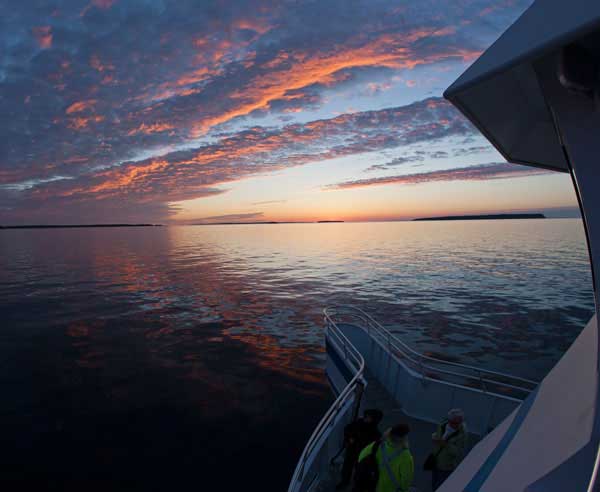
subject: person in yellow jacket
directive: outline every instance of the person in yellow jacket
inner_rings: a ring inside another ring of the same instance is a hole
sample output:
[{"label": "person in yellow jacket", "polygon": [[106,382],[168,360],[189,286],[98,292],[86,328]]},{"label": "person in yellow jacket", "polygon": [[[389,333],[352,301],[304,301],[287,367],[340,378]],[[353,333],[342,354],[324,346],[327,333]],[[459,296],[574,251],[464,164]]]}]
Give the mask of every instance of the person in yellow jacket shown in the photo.
[{"label": "person in yellow jacket", "polygon": [[[412,483],[414,474],[414,461],[408,445],[408,434],[410,430],[409,426],[405,424],[398,424],[385,432],[383,438],[376,451],[376,459],[379,471],[376,488],[376,492],[408,492]],[[373,448],[376,443],[374,442],[365,447],[359,455],[359,463],[372,453]]]},{"label": "person in yellow jacket", "polygon": [[458,466],[465,456],[468,444],[468,434],[466,425],[464,421],[464,413],[461,409],[455,408],[448,411],[448,418],[439,425],[436,431],[432,436],[434,447],[434,466],[432,472],[432,491],[437,490],[442,484]]}]

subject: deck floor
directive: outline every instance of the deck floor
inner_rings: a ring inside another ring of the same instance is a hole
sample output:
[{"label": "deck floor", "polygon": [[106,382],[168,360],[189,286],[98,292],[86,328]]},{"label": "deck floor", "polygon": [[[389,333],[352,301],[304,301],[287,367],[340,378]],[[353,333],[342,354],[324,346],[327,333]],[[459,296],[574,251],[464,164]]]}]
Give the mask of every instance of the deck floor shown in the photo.
[{"label": "deck floor", "polygon": [[[420,492],[431,492],[431,472],[423,471],[423,464],[432,448],[431,436],[437,426],[433,424],[411,418],[404,414],[401,408],[372,374],[365,372],[365,377],[368,384],[364,396],[364,408],[378,408],[385,414],[379,428],[382,432],[399,423],[407,423],[411,429],[409,436],[410,449],[414,459],[415,469],[413,487]],[[342,459],[341,455],[336,461],[336,466],[331,469],[330,476],[322,482],[318,490],[322,492],[334,492],[336,483],[339,482]],[[352,484],[345,489],[345,492],[351,492]],[[474,436],[471,435],[471,447],[474,443]]]}]

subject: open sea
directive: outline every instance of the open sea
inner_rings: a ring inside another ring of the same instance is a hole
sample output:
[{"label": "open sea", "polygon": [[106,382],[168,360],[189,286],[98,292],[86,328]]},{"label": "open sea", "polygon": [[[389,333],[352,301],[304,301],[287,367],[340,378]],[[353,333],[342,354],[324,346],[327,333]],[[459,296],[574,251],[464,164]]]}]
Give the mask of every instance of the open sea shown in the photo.
[{"label": "open sea", "polygon": [[363,308],[418,351],[540,380],[557,361],[593,314],[591,276],[583,228],[580,219],[544,220],[193,226],[141,228],[34,230],[1,230],[0,238],[0,484],[31,485],[40,490],[238,490],[285,491],[303,445],[333,399],[324,375],[323,307],[348,303]]}]

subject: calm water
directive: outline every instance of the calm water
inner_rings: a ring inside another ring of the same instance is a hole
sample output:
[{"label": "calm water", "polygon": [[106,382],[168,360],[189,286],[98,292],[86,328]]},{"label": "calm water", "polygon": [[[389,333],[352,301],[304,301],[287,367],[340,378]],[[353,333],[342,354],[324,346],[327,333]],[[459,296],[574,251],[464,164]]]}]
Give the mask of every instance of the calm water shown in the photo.
[{"label": "calm water", "polygon": [[0,377],[3,397],[0,424],[2,481],[26,478],[32,482],[55,481],[58,490],[160,489],[183,486],[206,490],[206,485],[220,479],[223,491],[245,488],[284,491],[302,446],[332,399],[323,374],[324,359],[321,311],[328,304],[349,303],[363,307],[419,350],[539,379],[552,367],[593,313],[591,278],[581,221],[570,220],[347,224],[315,224],[62,230],[0,230]]}]

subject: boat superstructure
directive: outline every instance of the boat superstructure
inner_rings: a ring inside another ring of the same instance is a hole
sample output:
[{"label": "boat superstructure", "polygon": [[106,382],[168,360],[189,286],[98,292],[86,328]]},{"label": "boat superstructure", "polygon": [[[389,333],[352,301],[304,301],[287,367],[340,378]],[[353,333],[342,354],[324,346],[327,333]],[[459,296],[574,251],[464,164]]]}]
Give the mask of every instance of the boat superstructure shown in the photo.
[{"label": "boat superstructure", "polygon": [[[451,406],[462,405],[473,430],[482,438],[438,490],[442,492],[571,491],[599,491],[600,396],[598,371],[600,339],[596,322],[600,304],[597,280],[600,276],[600,153],[600,2],[588,0],[537,0],[444,94],[481,132],[508,161],[566,173],[570,173],[579,202],[585,228],[594,284],[595,314],[566,353],[539,385],[522,379],[439,360],[416,353],[364,313],[345,309],[326,310],[327,371],[333,388],[340,394],[309,440],[292,478],[288,492],[330,490],[331,484],[327,477],[331,459],[340,448],[343,428],[368,401],[369,389],[377,383],[397,405],[405,418],[430,426]],[[419,455],[421,445],[430,446],[430,439],[423,443],[411,436],[411,450]]]}]

